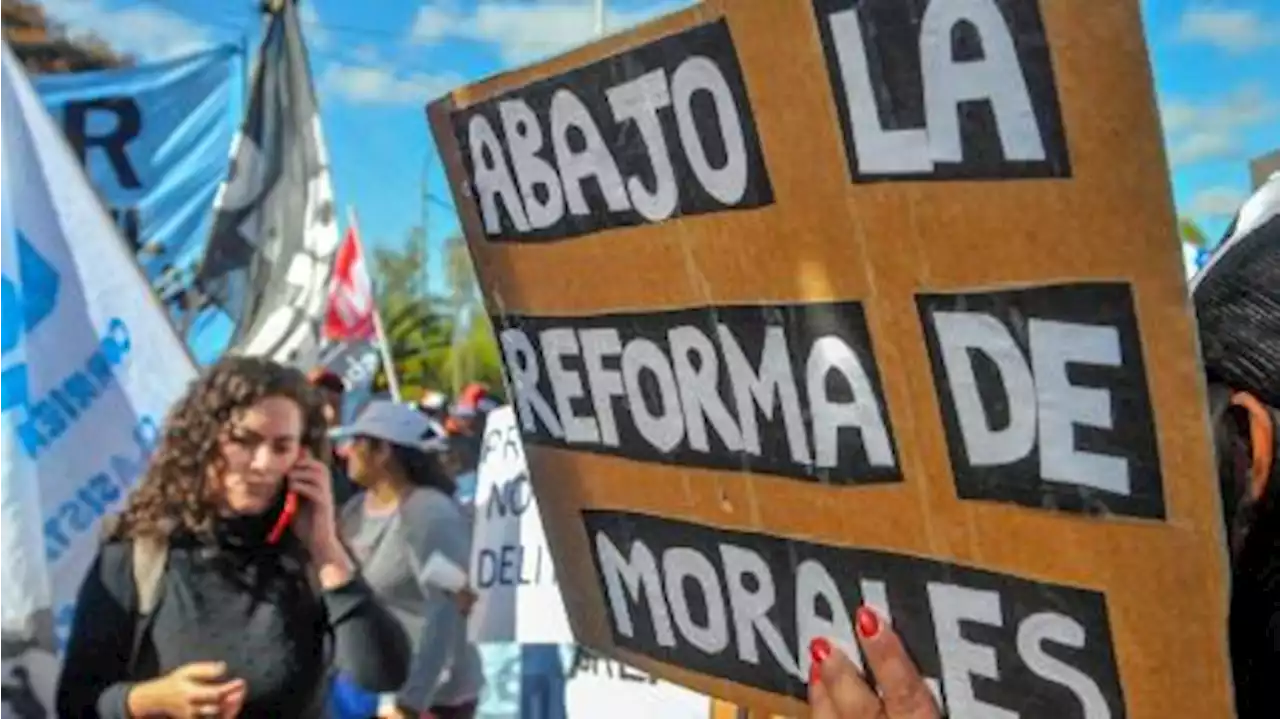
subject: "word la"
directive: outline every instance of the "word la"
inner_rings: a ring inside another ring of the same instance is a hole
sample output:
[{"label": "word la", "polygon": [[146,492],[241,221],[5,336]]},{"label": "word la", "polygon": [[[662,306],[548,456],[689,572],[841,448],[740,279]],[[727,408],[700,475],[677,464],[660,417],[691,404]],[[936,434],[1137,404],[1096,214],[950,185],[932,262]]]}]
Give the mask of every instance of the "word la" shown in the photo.
[{"label": "word la", "polygon": [[1037,0],[930,0],[924,3],[895,0],[814,0],[815,12],[845,140],[848,163],[854,180],[1067,177],[1071,172],[1046,37]]}]

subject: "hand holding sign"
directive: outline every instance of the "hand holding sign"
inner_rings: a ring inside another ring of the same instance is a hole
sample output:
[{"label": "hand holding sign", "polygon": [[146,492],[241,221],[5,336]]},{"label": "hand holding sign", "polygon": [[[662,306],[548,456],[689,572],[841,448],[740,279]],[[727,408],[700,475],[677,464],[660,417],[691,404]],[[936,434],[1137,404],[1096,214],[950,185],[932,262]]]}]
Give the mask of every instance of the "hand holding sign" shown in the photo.
[{"label": "hand holding sign", "polygon": [[815,639],[810,646],[812,661],[809,689],[809,703],[813,719],[939,719],[940,715],[936,701],[929,688],[896,632],[871,609],[864,607],[857,612],[858,641],[867,662],[869,671],[875,680],[874,686],[848,657],[824,639]]}]

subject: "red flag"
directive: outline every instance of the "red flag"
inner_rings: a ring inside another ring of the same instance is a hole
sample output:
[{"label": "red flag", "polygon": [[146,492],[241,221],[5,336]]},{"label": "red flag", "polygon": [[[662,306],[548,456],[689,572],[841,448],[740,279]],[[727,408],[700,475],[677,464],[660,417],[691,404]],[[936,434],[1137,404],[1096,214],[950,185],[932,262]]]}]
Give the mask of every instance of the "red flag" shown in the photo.
[{"label": "red flag", "polygon": [[375,317],[376,307],[370,279],[365,267],[356,227],[353,222],[349,227],[335,259],[333,274],[331,279],[324,330],[326,338],[337,341],[357,341],[375,338]]}]

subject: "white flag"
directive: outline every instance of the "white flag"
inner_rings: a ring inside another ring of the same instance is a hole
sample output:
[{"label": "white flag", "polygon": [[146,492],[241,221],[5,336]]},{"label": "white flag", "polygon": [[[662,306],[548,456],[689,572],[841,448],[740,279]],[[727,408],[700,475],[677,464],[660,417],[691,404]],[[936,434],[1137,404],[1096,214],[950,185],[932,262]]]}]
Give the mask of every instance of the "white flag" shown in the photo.
[{"label": "white flag", "polygon": [[195,367],[59,129],[32,88],[20,63],[6,43],[3,50],[3,228],[2,373],[0,387],[4,450],[0,458],[3,504],[3,544],[4,716],[52,716],[51,702],[60,640],[68,628],[77,591],[99,542],[98,525],[102,515],[117,511],[145,466],[165,412],[196,374]]}]

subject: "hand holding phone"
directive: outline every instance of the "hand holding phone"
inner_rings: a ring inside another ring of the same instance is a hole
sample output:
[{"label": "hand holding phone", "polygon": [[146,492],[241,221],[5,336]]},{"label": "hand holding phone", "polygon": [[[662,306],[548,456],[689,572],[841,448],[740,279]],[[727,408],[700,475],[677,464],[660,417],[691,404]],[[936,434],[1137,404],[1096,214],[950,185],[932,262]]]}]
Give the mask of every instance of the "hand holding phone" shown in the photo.
[{"label": "hand holding phone", "polygon": [[[282,522],[286,513],[292,514],[284,525],[291,528],[307,548],[313,557],[320,558],[333,556],[346,557],[338,537],[331,474],[327,464],[318,460],[308,451],[303,454],[288,475],[288,492],[294,496],[292,501],[293,509],[290,513],[287,505],[282,514]],[[286,505],[291,503],[286,495]]]}]

